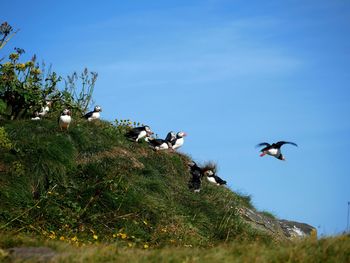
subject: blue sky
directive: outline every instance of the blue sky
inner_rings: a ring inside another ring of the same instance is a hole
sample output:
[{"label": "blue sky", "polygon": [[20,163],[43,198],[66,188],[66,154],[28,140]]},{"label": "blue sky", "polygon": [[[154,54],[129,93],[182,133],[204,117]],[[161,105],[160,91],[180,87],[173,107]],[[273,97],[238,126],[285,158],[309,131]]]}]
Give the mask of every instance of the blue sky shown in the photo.
[{"label": "blue sky", "polygon": [[[350,2],[345,0],[235,1],[231,0],[173,1],[73,1],[12,1],[1,3],[0,19],[21,30],[0,53],[6,55],[15,47],[25,48],[28,58],[35,53],[40,60],[50,63],[58,74],[64,76],[87,67],[99,73],[94,96],[96,103],[102,106],[104,120],[129,119],[146,123],[162,138],[170,130],[187,132],[188,136],[181,151],[191,155],[198,162],[212,160],[218,163],[220,176],[228,181],[229,188],[251,196],[258,210],[268,210],[281,218],[308,223],[316,227],[321,235],[338,234],[346,229],[347,203],[350,199],[350,160],[348,156],[350,145],[350,26]],[[273,142],[287,139],[298,144],[298,148],[288,145],[282,148],[288,161],[284,162],[270,157],[259,158],[255,145],[262,141]]]}]

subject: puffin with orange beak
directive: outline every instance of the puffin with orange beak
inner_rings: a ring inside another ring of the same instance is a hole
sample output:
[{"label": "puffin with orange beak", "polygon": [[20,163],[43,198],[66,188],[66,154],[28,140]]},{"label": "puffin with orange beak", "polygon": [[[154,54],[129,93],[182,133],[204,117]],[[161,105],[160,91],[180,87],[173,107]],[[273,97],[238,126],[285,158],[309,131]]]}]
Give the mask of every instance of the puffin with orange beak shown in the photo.
[{"label": "puffin with orange beak", "polygon": [[281,141],[279,141],[279,142],[271,144],[265,142],[261,143],[260,143],[255,147],[259,147],[266,146],[259,152],[261,152],[260,157],[262,157],[267,154],[268,155],[272,156],[280,160],[285,160],[285,157],[282,155],[281,150],[280,148],[285,144],[289,144],[293,145],[297,147],[297,144],[293,142]]},{"label": "puffin with orange beak", "polygon": [[175,150],[181,147],[184,143],[184,137],[188,135],[185,132],[181,131],[176,134],[176,139],[172,141],[172,149]]}]

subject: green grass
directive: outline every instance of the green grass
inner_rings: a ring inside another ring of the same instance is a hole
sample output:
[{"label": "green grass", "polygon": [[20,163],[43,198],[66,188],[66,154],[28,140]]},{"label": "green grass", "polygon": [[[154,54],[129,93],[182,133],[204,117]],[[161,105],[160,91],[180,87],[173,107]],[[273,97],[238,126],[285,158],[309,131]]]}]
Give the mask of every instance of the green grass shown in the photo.
[{"label": "green grass", "polygon": [[[252,228],[241,219],[237,211],[241,206],[254,209],[249,195],[235,193],[228,189],[210,184],[204,180],[201,193],[193,193],[188,188],[189,173],[187,165],[189,157],[182,154],[170,152],[154,152],[144,143],[134,143],[125,139],[123,127],[116,127],[107,122],[88,123],[82,120],[74,121],[68,132],[58,131],[56,120],[47,119],[39,122],[27,121],[2,122],[0,150],[0,261],[11,262],[7,249],[18,246],[43,246],[52,248],[57,254],[53,262],[274,262],[349,262],[349,236],[342,236],[318,240],[308,239],[291,242],[283,242],[265,233]],[[266,216],[274,216],[267,212],[261,212]]]},{"label": "green grass", "polygon": [[243,238],[248,240],[263,239],[268,243],[271,238],[252,229],[242,222],[236,211],[238,207],[251,205],[249,196],[238,195],[226,188],[214,186],[204,182],[203,189],[200,193],[193,193],[188,188],[189,175],[187,164],[189,156],[171,152],[155,152],[148,147],[146,143],[136,143],[128,141],[124,136],[124,130],[102,121],[91,123],[81,120],[74,121],[68,132],[63,132],[58,129],[56,120],[47,119],[38,122],[22,120],[2,123],[13,149],[3,147],[0,151],[1,166],[5,167],[0,176],[0,230],[16,231],[20,233],[32,233],[52,239],[64,238],[69,239],[77,237],[79,244],[93,242],[95,234],[101,242],[114,242],[117,234],[125,234],[126,238],[121,240],[124,245],[131,243],[136,246],[141,246],[145,243],[157,247],[190,245],[202,247]]},{"label": "green grass", "polygon": [[[53,262],[164,262],[198,262],[202,263],[221,262],[259,262],[264,263],[277,262],[324,263],[345,263],[350,262],[350,236],[346,235],[324,238],[318,240],[310,238],[277,245],[258,242],[240,242],[236,241],[207,248],[194,247],[184,244],[183,246],[173,247],[155,248],[151,246],[144,248],[126,247],[122,246],[117,242],[106,244],[98,242],[82,246],[77,246],[68,242],[49,241],[32,238],[28,236],[8,234],[2,234],[0,237],[0,261],[6,262],[10,262],[10,256],[6,248],[23,246],[32,247],[47,247],[56,252]],[[35,260],[29,261],[28,262],[36,262]]]}]

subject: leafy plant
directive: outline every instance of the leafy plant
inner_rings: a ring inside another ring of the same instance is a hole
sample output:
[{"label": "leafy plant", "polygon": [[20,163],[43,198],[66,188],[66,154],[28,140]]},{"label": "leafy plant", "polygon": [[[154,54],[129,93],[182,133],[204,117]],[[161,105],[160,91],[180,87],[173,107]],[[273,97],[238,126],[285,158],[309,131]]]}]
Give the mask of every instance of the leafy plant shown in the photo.
[{"label": "leafy plant", "polygon": [[0,127],[0,148],[7,150],[13,149],[12,148],[13,146],[10,139],[9,139],[7,134],[4,128],[5,127]]},{"label": "leafy plant", "polygon": [[[66,78],[65,83],[65,88],[62,93],[65,99],[65,103],[71,107],[69,108],[77,109],[83,113],[85,113],[87,110],[93,103],[92,97],[95,85],[99,73],[94,72],[90,72],[86,67],[83,72],[79,76],[77,72],[75,72]],[[79,79],[81,82],[81,84],[78,84]]]},{"label": "leafy plant", "polygon": [[7,43],[19,30],[18,30],[14,32],[12,26],[7,23],[8,22],[3,22],[0,26],[0,49],[2,49]]},{"label": "leafy plant", "polygon": [[9,55],[9,61],[3,64],[0,64],[0,109],[3,109],[0,113],[10,119],[18,119],[29,114],[32,114],[39,106],[41,107],[50,96],[58,96],[57,84],[61,79],[54,71],[45,77],[38,63],[36,63],[36,56],[33,56],[31,60],[26,62],[19,62],[20,57],[24,52],[24,50],[19,48],[15,48],[15,52]]}]

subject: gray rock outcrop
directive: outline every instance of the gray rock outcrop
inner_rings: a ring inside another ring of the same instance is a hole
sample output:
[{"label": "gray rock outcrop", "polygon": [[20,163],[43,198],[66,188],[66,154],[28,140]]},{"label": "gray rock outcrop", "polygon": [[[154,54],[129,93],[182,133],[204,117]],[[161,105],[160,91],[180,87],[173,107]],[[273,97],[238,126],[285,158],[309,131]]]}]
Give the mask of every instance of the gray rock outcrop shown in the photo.
[{"label": "gray rock outcrop", "polygon": [[247,208],[239,208],[237,212],[241,215],[242,219],[252,226],[254,228],[262,231],[267,232],[274,236],[278,239],[290,239],[308,237],[312,236],[317,238],[317,230],[313,226],[303,223],[296,222],[292,221],[278,219],[268,216],[263,213]]}]

